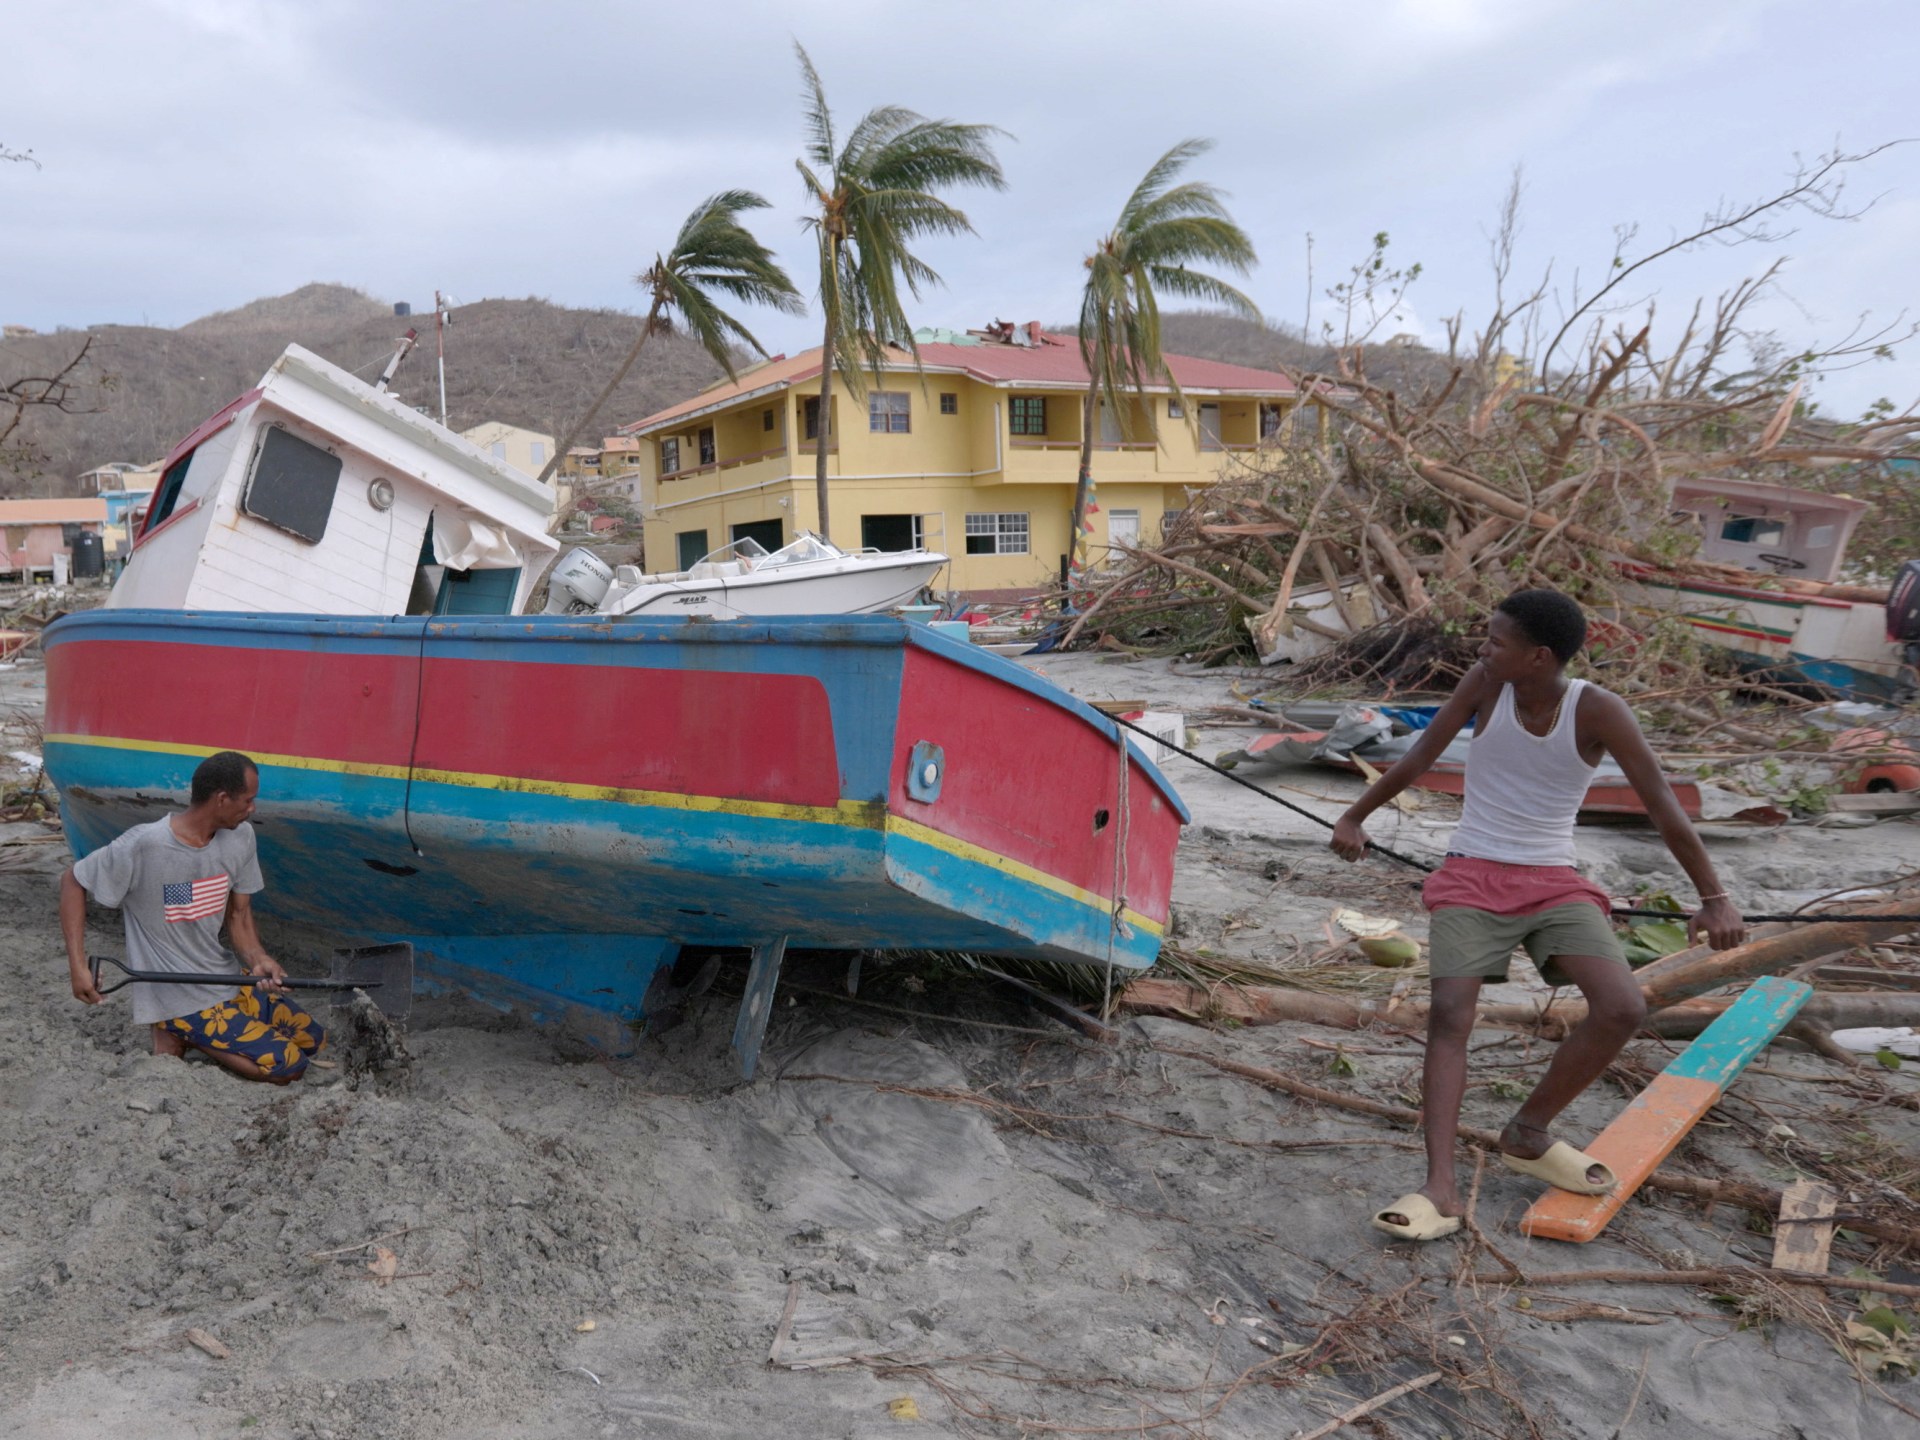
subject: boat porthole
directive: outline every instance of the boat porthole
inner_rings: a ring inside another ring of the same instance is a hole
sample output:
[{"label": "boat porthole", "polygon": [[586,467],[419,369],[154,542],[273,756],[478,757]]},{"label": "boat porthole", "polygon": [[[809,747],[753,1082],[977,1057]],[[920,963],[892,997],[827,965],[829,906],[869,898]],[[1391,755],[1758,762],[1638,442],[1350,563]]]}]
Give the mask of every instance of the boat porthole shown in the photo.
[{"label": "boat porthole", "polygon": [[1110,821],[1110,812],[1104,808],[1099,808],[1094,813],[1093,831],[1097,833],[1106,828]]}]

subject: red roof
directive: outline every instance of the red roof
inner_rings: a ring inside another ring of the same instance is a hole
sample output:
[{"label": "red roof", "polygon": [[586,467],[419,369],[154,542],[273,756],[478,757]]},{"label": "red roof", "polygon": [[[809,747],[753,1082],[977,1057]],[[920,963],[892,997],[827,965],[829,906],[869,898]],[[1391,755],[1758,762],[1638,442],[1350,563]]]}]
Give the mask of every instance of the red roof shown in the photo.
[{"label": "red roof", "polygon": [[[1041,345],[921,343],[920,363],[929,373],[963,373],[984,383],[1002,387],[1085,388],[1091,379],[1074,336],[1045,335]],[[639,434],[695,413],[721,408],[744,397],[819,379],[821,350],[817,348],[768,363],[620,429],[622,434]],[[1195,357],[1165,355],[1166,364],[1182,390],[1275,396],[1296,394],[1297,386],[1281,373]],[[893,369],[913,371],[911,355],[902,348]],[[1148,385],[1148,391],[1163,390],[1165,386]]]}]

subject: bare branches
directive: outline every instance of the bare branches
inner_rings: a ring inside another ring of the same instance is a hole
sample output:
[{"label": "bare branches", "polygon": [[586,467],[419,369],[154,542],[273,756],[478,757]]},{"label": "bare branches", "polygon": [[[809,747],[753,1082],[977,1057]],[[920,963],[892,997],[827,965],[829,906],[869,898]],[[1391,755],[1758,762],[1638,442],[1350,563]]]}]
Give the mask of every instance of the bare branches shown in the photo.
[{"label": "bare branches", "polygon": [[1859,152],[1830,151],[1810,163],[1800,163],[1785,188],[1769,196],[1745,202],[1725,203],[1706,214],[1695,229],[1629,261],[1626,254],[1636,236],[1637,227],[1624,227],[1616,232],[1617,242],[1607,280],[1583,300],[1578,299],[1540,356],[1540,371],[1547,375],[1561,342],[1625,282],[1658,261],[1710,241],[1723,244],[1778,243],[1796,232],[1778,223],[1796,212],[1834,220],[1857,220],[1873,203],[1850,209],[1844,203],[1848,169],[1906,141],[1896,139]]},{"label": "bare branches", "polygon": [[[78,378],[85,365],[93,342],[90,335],[71,358],[51,374],[21,377],[8,382],[0,391],[0,447],[7,446],[25,422],[28,415],[36,409],[48,409],[65,413],[85,413],[79,407]],[[0,458],[5,456],[5,448],[0,448]]]}]

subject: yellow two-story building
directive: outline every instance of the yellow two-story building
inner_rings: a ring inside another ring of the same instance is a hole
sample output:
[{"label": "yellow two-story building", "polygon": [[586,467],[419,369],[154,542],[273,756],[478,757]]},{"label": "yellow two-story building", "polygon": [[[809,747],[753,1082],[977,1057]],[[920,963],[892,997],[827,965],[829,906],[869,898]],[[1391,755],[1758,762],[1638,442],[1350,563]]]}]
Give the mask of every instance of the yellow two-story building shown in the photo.
[{"label": "yellow two-story building", "polygon": [[[827,446],[831,538],[844,548],[936,549],[953,557],[942,587],[978,596],[1030,593],[1058,575],[1068,546],[1088,376],[1075,339],[1003,324],[980,332],[921,332],[919,368],[904,349],[859,398],[836,375],[824,416],[820,412],[821,351],[774,359],[621,430],[637,442],[646,570],[684,569],[713,549],[747,536],[773,550],[805,531],[820,531],[814,478],[819,445]],[[1168,517],[1217,477],[1223,463],[1288,429],[1299,392],[1285,375],[1210,360],[1167,356],[1186,409],[1162,386],[1135,400],[1132,426],[1101,410],[1093,462],[1099,510],[1092,516],[1096,557],[1109,546],[1157,539]],[[1155,443],[1141,406],[1153,406],[1160,436]]]}]

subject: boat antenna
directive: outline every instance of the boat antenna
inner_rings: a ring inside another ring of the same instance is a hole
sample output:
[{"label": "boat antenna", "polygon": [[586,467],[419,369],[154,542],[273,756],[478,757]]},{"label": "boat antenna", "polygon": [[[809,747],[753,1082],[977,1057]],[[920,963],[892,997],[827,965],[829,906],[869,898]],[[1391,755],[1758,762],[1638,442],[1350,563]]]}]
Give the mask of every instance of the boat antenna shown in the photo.
[{"label": "boat antenna", "polygon": [[435,295],[435,309],[440,411],[440,422],[445,428],[448,418],[446,394],[444,337],[446,327],[451,324],[451,307],[454,302],[450,295],[444,295],[436,288]]},{"label": "boat antenna", "polygon": [[390,359],[373,386],[376,391],[386,391],[399,366],[417,342],[417,329],[410,327],[398,344],[398,348]]}]

